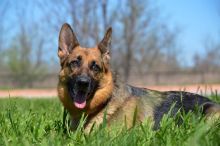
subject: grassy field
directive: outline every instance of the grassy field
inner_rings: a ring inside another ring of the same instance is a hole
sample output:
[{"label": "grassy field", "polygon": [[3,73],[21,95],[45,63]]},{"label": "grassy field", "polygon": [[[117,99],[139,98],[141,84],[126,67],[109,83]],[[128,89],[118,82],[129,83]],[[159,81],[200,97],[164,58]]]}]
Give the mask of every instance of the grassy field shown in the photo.
[{"label": "grassy field", "polygon": [[[206,122],[204,118],[198,116],[191,113],[183,116],[184,122],[181,126],[177,126],[174,119],[163,117],[162,126],[160,130],[156,131],[151,130],[150,123],[146,121],[144,124],[134,126],[134,128],[127,130],[123,127],[114,127],[110,130],[108,130],[103,126],[97,129],[94,129],[89,135],[85,135],[80,127],[74,132],[64,132],[64,128],[62,126],[62,116],[63,110],[61,105],[57,99],[0,99],[0,145],[19,145],[23,146],[36,145],[86,145],[104,146],[109,145],[123,145],[127,146],[144,145],[206,145],[212,145],[220,146],[220,120],[211,124],[211,122]],[[216,97],[212,97],[216,101],[220,102],[220,98]]]}]

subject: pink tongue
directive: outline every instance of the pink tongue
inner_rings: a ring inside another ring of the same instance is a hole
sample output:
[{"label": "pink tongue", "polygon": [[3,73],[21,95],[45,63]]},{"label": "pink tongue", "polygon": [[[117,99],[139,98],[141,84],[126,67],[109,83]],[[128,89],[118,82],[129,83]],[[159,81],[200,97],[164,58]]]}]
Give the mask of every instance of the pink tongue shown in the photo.
[{"label": "pink tongue", "polygon": [[74,104],[77,108],[82,109],[86,106],[86,101],[82,102],[84,103],[80,103],[74,102]]}]

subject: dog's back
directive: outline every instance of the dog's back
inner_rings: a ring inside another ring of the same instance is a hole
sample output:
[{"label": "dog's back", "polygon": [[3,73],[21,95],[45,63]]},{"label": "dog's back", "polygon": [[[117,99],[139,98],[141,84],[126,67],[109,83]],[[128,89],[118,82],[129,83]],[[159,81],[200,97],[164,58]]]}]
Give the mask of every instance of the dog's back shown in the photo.
[{"label": "dog's back", "polygon": [[90,119],[87,129],[89,129],[94,122],[98,124],[102,122],[106,110],[106,117],[109,125],[120,123],[125,124],[128,128],[133,126],[133,124],[142,122],[147,119],[151,119],[154,124],[154,129],[158,129],[160,125],[160,122],[163,116],[169,112],[171,117],[175,116],[178,112],[187,114],[190,111],[194,112],[199,111],[206,115],[209,115],[213,113],[220,115],[220,106],[216,103],[207,98],[200,95],[181,91],[175,91],[161,92],[144,88],[140,88],[128,85],[124,85],[124,87],[122,83],[122,85],[115,88],[114,93],[111,99],[106,106]]}]

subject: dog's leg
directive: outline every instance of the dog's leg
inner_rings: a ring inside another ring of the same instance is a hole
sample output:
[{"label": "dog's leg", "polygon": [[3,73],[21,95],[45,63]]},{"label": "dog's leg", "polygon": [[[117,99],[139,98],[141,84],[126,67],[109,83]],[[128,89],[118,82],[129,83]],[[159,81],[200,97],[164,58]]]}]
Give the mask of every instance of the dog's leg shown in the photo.
[{"label": "dog's leg", "polygon": [[220,105],[215,103],[205,103],[203,106],[203,110],[206,116],[208,121],[215,122],[215,121],[220,119]]}]

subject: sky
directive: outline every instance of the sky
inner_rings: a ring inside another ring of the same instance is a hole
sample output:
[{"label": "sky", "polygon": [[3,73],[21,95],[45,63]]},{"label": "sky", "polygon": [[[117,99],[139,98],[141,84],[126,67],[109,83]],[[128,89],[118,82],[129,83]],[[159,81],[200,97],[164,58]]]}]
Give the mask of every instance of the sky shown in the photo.
[{"label": "sky", "polygon": [[[163,21],[172,28],[178,27],[181,30],[179,34],[178,40],[178,44],[181,50],[180,61],[182,58],[182,65],[187,66],[191,66],[192,64],[193,57],[195,53],[199,53],[201,56],[205,54],[205,51],[203,46],[205,38],[211,38],[217,41],[218,39],[220,42],[220,4],[219,0],[151,0],[158,8],[162,17],[161,21]],[[11,11],[9,15],[12,19],[15,12]],[[6,18],[10,21],[10,17]],[[1,0],[0,1],[1,6]]]},{"label": "sky", "polygon": [[215,40],[220,40],[220,2],[217,0],[158,0],[158,6],[162,14],[166,18],[167,24],[171,27],[179,27],[181,30],[179,38],[179,42],[182,48],[182,57],[184,60],[184,64],[188,66],[192,65],[192,58],[195,53],[199,53],[200,55],[204,55],[205,51],[203,47],[204,41],[205,39],[210,37]]}]

